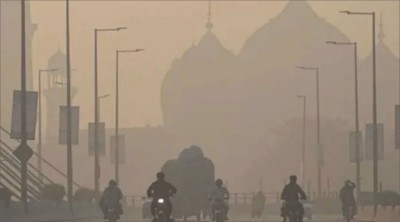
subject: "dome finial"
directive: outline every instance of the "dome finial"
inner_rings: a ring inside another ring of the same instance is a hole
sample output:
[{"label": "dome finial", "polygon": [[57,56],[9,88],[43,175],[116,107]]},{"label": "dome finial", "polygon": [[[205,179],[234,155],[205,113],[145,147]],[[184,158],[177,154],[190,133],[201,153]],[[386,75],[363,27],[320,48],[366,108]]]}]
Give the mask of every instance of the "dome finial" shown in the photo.
[{"label": "dome finial", "polygon": [[213,27],[213,23],[211,21],[211,0],[209,0],[208,3],[208,20],[206,26],[206,28],[209,30],[207,31],[211,31]]},{"label": "dome finial", "polygon": [[384,32],[383,31],[383,25],[384,27],[383,22],[383,17],[381,12],[380,14],[380,21],[379,28],[380,28],[378,36],[379,41],[380,41],[382,42],[385,36]]}]

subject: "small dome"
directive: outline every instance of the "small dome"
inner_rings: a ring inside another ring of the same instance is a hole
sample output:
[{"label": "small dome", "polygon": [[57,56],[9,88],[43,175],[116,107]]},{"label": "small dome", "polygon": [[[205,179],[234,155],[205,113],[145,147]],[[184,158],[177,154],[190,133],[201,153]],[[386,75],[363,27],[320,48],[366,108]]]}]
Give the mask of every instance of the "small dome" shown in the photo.
[{"label": "small dome", "polygon": [[61,62],[65,63],[66,57],[66,56],[63,52],[62,53],[60,49],[58,49],[57,52],[56,52],[50,57],[49,62],[48,64],[49,68],[55,66],[55,65],[59,65]]}]

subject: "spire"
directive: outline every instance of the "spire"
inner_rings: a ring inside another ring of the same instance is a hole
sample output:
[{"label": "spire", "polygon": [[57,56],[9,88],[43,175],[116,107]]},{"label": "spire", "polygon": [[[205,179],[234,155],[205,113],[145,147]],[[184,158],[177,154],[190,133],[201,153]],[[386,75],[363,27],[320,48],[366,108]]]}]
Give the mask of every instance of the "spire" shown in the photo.
[{"label": "spire", "polygon": [[209,0],[208,3],[208,20],[206,26],[206,28],[209,30],[207,31],[211,31],[213,27],[213,23],[211,21],[211,0]]},{"label": "spire", "polygon": [[385,36],[385,34],[383,32],[383,25],[384,27],[383,22],[383,17],[381,12],[380,14],[380,22],[379,27],[380,29],[378,34],[378,38],[380,42],[382,42]]}]

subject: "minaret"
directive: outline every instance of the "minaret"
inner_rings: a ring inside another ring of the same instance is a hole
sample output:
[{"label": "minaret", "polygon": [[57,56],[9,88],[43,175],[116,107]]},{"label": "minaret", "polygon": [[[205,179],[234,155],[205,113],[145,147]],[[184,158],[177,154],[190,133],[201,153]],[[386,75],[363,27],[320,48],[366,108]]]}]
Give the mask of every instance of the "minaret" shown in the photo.
[{"label": "minaret", "polygon": [[[59,111],[61,105],[65,105],[66,101],[66,64],[65,66],[66,59],[66,55],[59,50],[49,59],[48,64],[48,69],[59,69],[55,72],[47,72],[47,88],[43,92],[46,99],[46,120],[46,127],[45,144],[58,144],[59,128]],[[72,90],[72,99],[76,94],[78,89],[74,88]]]},{"label": "minaret", "polygon": [[208,20],[206,24],[206,27],[209,32],[211,32],[213,27],[213,23],[211,21],[211,0],[209,0],[208,3]]}]

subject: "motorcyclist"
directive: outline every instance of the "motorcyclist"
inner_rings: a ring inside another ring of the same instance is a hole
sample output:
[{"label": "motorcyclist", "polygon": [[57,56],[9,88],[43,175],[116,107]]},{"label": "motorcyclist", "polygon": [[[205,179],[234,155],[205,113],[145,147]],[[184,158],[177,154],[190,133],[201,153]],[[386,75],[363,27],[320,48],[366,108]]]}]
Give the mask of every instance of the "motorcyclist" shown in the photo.
[{"label": "motorcyclist", "polygon": [[157,200],[161,198],[164,199],[166,206],[166,212],[167,218],[171,218],[172,209],[172,205],[169,198],[173,195],[176,194],[177,190],[174,186],[166,181],[165,180],[165,175],[163,172],[159,172],[156,176],[157,176],[157,181],[153,182],[150,186],[147,191],[147,195],[149,198],[153,198],[151,205],[151,213],[153,217],[153,221],[156,221],[156,214],[155,210],[156,208]]},{"label": "motorcyclist", "polygon": [[356,186],[355,183],[351,182],[350,180],[346,180],[345,183],[344,187],[341,188],[340,193],[340,199],[342,203],[342,213],[344,217],[346,208],[351,207],[352,211],[350,217],[353,218],[355,214],[356,216],[357,210],[356,201],[354,196],[354,192],[353,192]]},{"label": "motorcyclist", "polygon": [[258,193],[253,197],[252,204],[252,217],[256,217],[254,216],[260,217],[264,209],[266,198],[264,192],[260,190],[260,191],[256,192]]},{"label": "motorcyclist", "polygon": [[287,218],[290,209],[293,208],[297,208],[299,215],[299,221],[302,222],[303,220],[304,213],[304,209],[303,205],[299,202],[299,198],[306,200],[307,198],[305,193],[302,189],[297,183],[297,177],[293,175],[291,176],[290,177],[290,183],[285,186],[281,194],[281,200],[285,200],[284,206],[282,206],[282,210],[281,215],[284,219],[284,222],[286,221],[286,216]]},{"label": "motorcyclist", "polygon": [[223,183],[221,179],[217,179],[215,183],[217,185],[216,186],[211,192],[209,196],[209,198],[212,202],[212,208],[211,206],[213,221],[215,220],[214,214],[215,216],[215,211],[217,208],[218,204],[222,204],[224,208],[225,216],[224,214],[225,220],[228,220],[228,217],[227,217],[229,209],[228,203],[224,200],[228,200],[230,198],[230,194],[227,188],[223,186]]},{"label": "motorcyclist", "polygon": [[99,206],[101,207],[104,217],[104,219],[108,219],[107,216],[107,211],[108,206],[112,205],[116,207],[115,208],[118,214],[118,218],[119,220],[119,216],[123,214],[122,206],[120,202],[123,197],[122,191],[119,188],[115,180],[110,180],[108,186],[104,191],[101,198],[100,197]]}]

